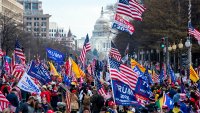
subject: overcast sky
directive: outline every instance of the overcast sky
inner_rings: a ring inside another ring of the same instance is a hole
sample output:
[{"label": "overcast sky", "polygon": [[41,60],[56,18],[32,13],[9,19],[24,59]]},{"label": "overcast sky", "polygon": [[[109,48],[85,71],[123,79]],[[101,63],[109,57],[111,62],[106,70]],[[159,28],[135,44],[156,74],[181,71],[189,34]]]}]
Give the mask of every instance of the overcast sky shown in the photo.
[{"label": "overcast sky", "polygon": [[59,26],[64,27],[67,32],[69,28],[71,29],[72,33],[78,37],[78,38],[83,37],[88,33],[89,33],[89,37],[91,37],[92,32],[96,19],[98,19],[100,16],[101,7],[103,6],[105,9],[106,5],[113,4],[117,2],[117,0],[40,0],[44,3],[42,5],[44,13],[47,13],[51,15],[50,22],[54,22],[58,23]]}]

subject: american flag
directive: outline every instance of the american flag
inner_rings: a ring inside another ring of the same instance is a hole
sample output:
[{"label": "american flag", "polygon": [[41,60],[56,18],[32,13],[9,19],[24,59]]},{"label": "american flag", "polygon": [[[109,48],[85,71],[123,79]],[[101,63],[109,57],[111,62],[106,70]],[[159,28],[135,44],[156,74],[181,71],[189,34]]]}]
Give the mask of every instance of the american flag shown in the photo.
[{"label": "american flag", "polygon": [[145,9],[144,6],[143,6],[134,0],[119,0],[118,6],[116,12],[116,13],[121,14],[127,16],[136,20],[140,20],[141,22],[142,18],[142,16],[141,18],[143,12],[144,12]]},{"label": "american flag", "polygon": [[195,91],[196,96],[200,97],[200,93],[198,89]]},{"label": "american flag", "polygon": [[153,69],[152,74],[152,78],[154,83],[158,83],[159,81],[159,76]]},{"label": "american flag", "polygon": [[66,110],[69,112],[67,113],[71,113],[71,98],[69,90],[66,90]]},{"label": "american flag", "polygon": [[0,109],[1,113],[5,108],[8,108],[9,102],[0,90]]},{"label": "american flag", "polygon": [[15,47],[14,54],[20,58],[23,64],[24,63],[25,65],[25,56],[23,52],[22,47],[19,42],[18,39],[15,44]]},{"label": "american flag", "polygon": [[24,70],[24,66],[25,65],[21,64],[21,61],[17,55],[13,54],[12,56],[11,67],[11,72],[13,73],[11,73],[14,77],[19,79],[23,76]]},{"label": "american flag", "polygon": [[116,47],[112,41],[111,42],[111,49],[109,55],[110,57],[116,59],[117,61],[121,61],[121,55]]},{"label": "american flag", "polygon": [[91,50],[91,46],[89,42],[89,37],[87,33],[86,37],[83,47],[80,57],[79,57],[82,64],[84,67],[85,63],[86,55],[87,51]]},{"label": "american flag", "polygon": [[134,90],[136,86],[138,80],[138,76],[139,77],[137,73],[136,73],[130,68],[125,65],[124,65],[117,61],[111,58],[109,58],[110,70],[110,75],[111,79],[115,79],[120,81],[128,85],[129,85],[130,88]]},{"label": "american flag", "polygon": [[96,80],[97,90],[100,95],[105,96],[106,94],[104,89],[102,85],[99,80],[99,79],[96,78]]},{"label": "american flag", "polygon": [[193,28],[191,24],[191,22],[188,27],[189,33],[191,35],[195,37],[193,38],[197,38],[195,39],[200,40],[200,32],[196,29]]}]

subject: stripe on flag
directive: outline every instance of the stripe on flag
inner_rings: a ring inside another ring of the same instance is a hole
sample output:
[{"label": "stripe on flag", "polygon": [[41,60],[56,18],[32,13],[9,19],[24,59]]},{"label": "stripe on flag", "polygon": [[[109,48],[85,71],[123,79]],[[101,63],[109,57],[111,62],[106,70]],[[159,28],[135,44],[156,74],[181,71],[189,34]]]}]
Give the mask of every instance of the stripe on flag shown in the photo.
[{"label": "stripe on flag", "polygon": [[130,88],[134,90],[136,86],[138,80],[138,76],[139,77],[137,73],[136,73],[130,68],[125,65],[124,65],[117,61],[113,59],[109,58],[110,70],[110,75],[111,79],[116,79],[128,85],[129,85]]},{"label": "stripe on flag", "polygon": [[136,20],[140,20],[141,22],[142,18],[142,16],[141,18],[143,11],[144,13],[145,7],[140,4],[134,0],[119,0],[118,5],[116,12],[116,13],[121,14],[127,16]]},{"label": "stripe on flag", "polygon": [[109,56],[112,58],[116,59],[117,61],[121,61],[121,55],[116,47],[112,41],[111,42],[111,49],[109,53]]},{"label": "stripe on flag", "polygon": [[86,37],[83,47],[83,49],[82,49],[80,57],[79,57],[81,62],[84,67],[85,64],[86,54],[90,49],[91,51],[91,46],[89,42],[89,37],[87,33]]},{"label": "stripe on flag", "polygon": [[67,89],[66,92],[66,110],[70,113],[71,111],[71,100],[70,93]]},{"label": "stripe on flag", "polygon": [[0,90],[0,109],[1,113],[5,108],[8,108],[9,102]]}]

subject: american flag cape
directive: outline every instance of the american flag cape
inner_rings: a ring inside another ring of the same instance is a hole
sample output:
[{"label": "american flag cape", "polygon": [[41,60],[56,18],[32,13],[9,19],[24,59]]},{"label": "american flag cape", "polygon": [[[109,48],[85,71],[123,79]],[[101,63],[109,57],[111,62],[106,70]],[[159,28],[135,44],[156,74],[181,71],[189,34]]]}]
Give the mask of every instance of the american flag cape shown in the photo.
[{"label": "american flag cape", "polygon": [[0,109],[1,113],[5,108],[8,108],[9,104],[9,102],[0,90]]},{"label": "american flag cape", "polygon": [[91,51],[91,46],[89,42],[89,37],[87,33],[86,37],[83,47],[82,52],[81,50],[81,54],[79,58],[83,66],[85,65],[86,55],[86,54],[90,49]]},{"label": "american flag cape", "polygon": [[120,81],[128,85],[129,85],[129,87],[133,90],[135,90],[137,83],[139,75],[136,73],[129,67],[123,64],[122,64],[114,59],[110,58],[109,59],[109,63],[110,75],[111,79],[119,80]]},{"label": "american flag cape", "polygon": [[67,113],[71,113],[71,98],[70,94],[72,94],[68,91],[70,90],[66,90],[66,107]]}]

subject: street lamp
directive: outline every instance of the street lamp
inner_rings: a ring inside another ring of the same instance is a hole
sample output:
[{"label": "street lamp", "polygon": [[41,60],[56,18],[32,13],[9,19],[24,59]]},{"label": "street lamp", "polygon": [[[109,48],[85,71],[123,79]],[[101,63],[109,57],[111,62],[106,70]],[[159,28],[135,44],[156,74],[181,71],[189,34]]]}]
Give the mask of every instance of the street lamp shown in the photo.
[{"label": "street lamp", "polygon": [[170,45],[169,44],[168,51],[172,51],[172,46]]},{"label": "street lamp", "polygon": [[175,51],[177,47],[175,43],[175,41],[173,45],[172,44],[172,49]]},{"label": "street lamp", "polygon": [[186,43],[185,41],[185,46],[188,48],[192,45],[190,41],[190,39],[187,39]]},{"label": "street lamp", "polygon": [[182,39],[181,39],[178,45],[178,48],[180,49],[184,48],[183,47]]}]

